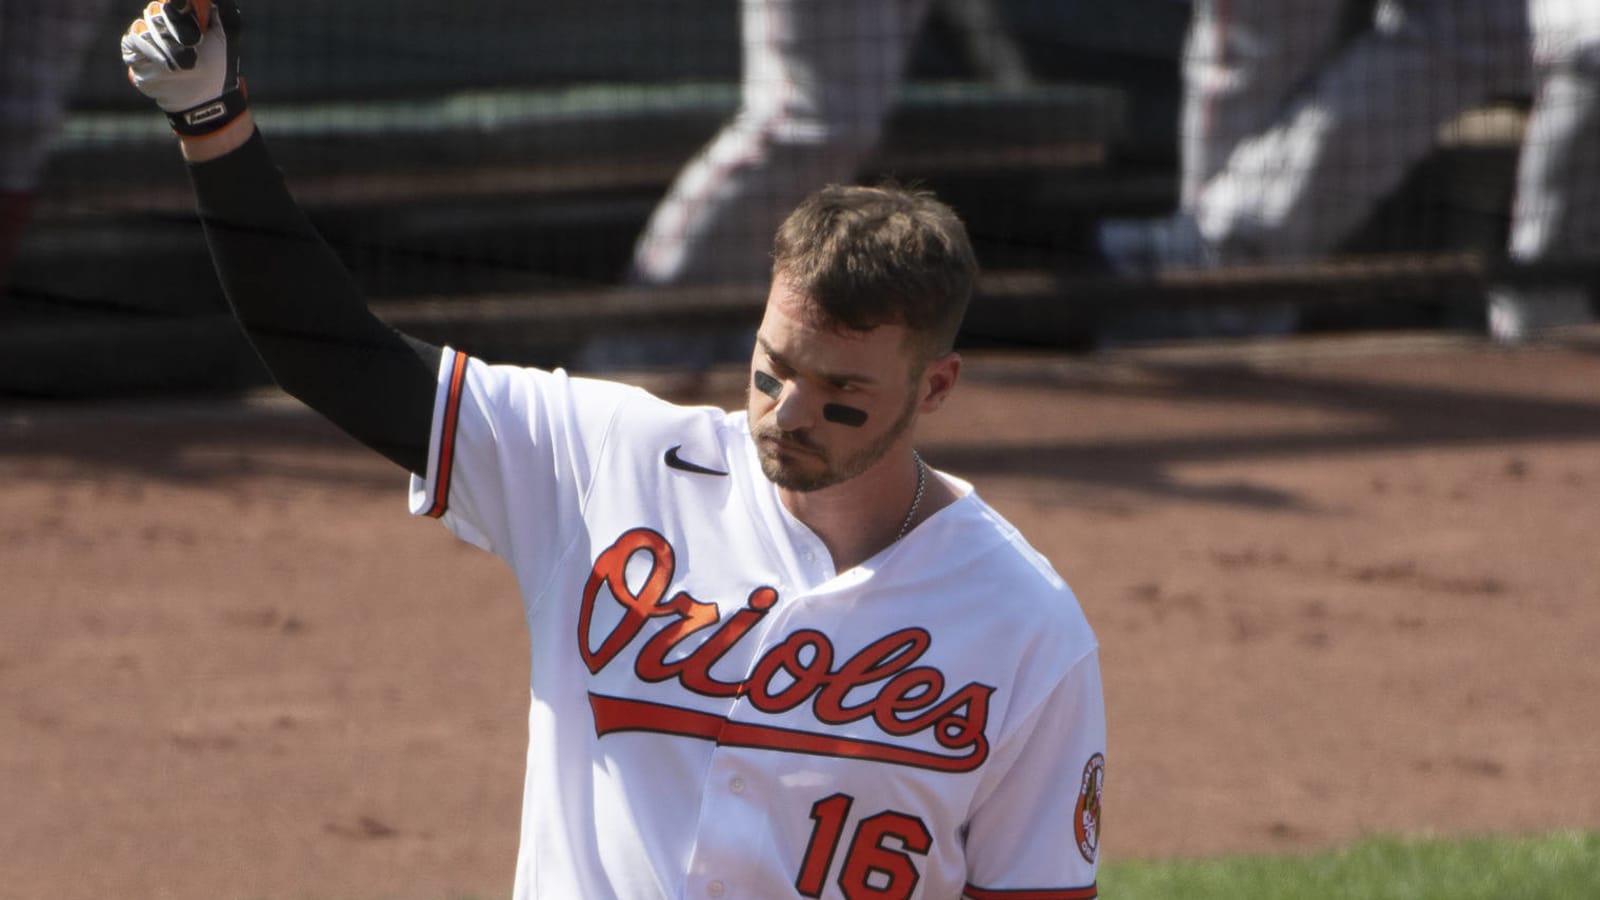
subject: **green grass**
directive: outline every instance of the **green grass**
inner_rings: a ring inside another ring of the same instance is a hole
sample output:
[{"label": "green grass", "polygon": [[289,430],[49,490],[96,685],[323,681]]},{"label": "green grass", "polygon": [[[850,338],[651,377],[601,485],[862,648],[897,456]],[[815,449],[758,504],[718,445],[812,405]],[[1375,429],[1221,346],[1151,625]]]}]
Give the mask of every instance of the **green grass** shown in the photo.
[{"label": "green grass", "polygon": [[1149,861],[1109,861],[1100,869],[1100,895],[1108,900],[1350,900],[1589,900],[1600,898],[1600,832],[1567,831],[1525,838],[1444,839],[1373,838],[1344,849],[1308,856],[1247,856],[1197,860]]},{"label": "green grass", "polygon": [[[1563,831],[1530,837],[1462,839],[1372,838],[1343,849],[1307,856],[1246,856],[1170,861],[1110,860],[1100,868],[1099,893],[1104,900],[1600,900],[1600,832]],[[475,895],[453,895],[449,900],[489,900]]]}]

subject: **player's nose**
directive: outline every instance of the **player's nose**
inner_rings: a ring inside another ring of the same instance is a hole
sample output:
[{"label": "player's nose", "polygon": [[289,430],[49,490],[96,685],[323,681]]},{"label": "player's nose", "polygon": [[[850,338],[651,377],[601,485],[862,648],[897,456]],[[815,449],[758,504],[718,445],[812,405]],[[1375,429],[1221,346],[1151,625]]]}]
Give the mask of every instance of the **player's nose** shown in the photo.
[{"label": "player's nose", "polygon": [[786,433],[806,430],[817,424],[820,413],[820,404],[815,397],[811,396],[799,380],[791,380],[786,382],[776,402],[773,413],[775,424]]}]

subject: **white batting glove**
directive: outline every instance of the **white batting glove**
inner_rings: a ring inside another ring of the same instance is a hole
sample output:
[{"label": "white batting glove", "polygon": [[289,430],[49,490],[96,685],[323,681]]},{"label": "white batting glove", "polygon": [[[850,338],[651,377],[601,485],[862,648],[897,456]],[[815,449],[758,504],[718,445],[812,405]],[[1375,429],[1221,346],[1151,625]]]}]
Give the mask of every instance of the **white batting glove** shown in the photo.
[{"label": "white batting glove", "polygon": [[194,0],[150,1],[141,17],[133,21],[121,40],[122,59],[128,67],[128,77],[137,89],[158,103],[179,135],[198,136],[215,132],[239,116],[246,108],[245,86],[239,70],[239,46],[242,27],[239,9],[234,0],[213,0],[204,34],[197,23]]}]

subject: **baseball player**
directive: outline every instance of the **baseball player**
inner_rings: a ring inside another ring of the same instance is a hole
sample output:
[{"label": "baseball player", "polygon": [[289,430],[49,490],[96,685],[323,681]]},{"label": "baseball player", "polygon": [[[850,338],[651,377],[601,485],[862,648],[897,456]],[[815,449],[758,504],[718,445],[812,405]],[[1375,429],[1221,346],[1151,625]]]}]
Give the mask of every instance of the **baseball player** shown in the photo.
[{"label": "baseball player", "polygon": [[237,64],[241,19],[232,0],[217,1],[203,36],[184,0],[150,5],[121,42],[132,81],[167,113],[180,137],[217,270],[237,317],[284,388],[411,473],[411,509],[505,559],[517,576],[532,645],[529,751],[515,895],[520,898],[937,898],[1071,900],[1094,898],[1104,769],[1104,719],[1096,640],[1067,584],[965,481],[926,466],[915,449],[916,426],[956,388],[962,359],[950,349],[976,276],[972,251],[959,218],[928,195],[891,188],[829,188],[806,199],[777,232],[772,288],[752,355],[747,410],[675,407],[633,387],[546,370],[495,365],[397,333],[376,319],[292,200],[252,120]]}]

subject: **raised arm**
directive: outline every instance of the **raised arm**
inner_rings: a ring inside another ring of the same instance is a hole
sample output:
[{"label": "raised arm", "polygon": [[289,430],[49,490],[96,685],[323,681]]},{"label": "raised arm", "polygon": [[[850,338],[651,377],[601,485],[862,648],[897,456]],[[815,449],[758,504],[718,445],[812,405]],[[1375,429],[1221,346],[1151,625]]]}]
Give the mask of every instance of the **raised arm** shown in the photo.
[{"label": "raised arm", "polygon": [[168,114],[187,160],[212,260],[230,306],[252,344],[279,385],[357,439],[412,472],[424,473],[441,350],[397,331],[373,315],[349,273],[295,203],[253,123],[238,65],[241,18],[234,0],[214,0],[203,32],[192,0],[150,3],[121,40],[130,80]]}]

